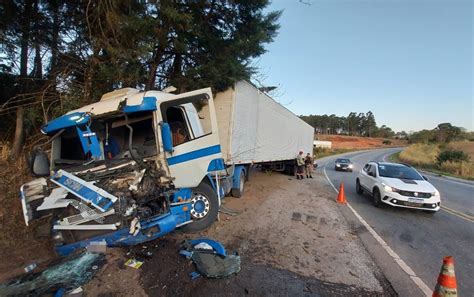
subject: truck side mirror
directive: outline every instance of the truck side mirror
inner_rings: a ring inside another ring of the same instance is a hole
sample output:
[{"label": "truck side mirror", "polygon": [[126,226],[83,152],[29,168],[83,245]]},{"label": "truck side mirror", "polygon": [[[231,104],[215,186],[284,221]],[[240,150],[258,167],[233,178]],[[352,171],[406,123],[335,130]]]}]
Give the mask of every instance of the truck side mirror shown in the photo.
[{"label": "truck side mirror", "polygon": [[161,122],[160,124],[161,128],[161,132],[163,144],[163,147],[166,152],[172,153],[173,151],[173,146],[171,129],[168,123],[164,122]]},{"label": "truck side mirror", "polygon": [[44,151],[36,149],[31,153],[29,160],[29,165],[30,171],[34,177],[46,177],[50,175],[50,163],[47,155]]}]

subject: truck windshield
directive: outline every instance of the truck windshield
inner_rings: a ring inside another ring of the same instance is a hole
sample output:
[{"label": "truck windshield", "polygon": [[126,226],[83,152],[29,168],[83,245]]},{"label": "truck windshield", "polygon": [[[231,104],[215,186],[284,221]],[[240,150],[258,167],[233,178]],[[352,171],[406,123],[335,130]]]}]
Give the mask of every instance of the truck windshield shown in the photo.
[{"label": "truck windshield", "polygon": [[[58,138],[53,141],[53,159],[55,164],[67,163],[77,164],[86,161],[97,160],[131,158],[129,141],[130,131],[126,124],[125,116],[122,114],[103,118],[94,119],[88,127],[72,127],[65,130]],[[152,112],[145,112],[128,115],[128,124],[133,128],[132,141],[132,149],[139,157],[150,157],[157,154],[155,134],[153,127]]]}]

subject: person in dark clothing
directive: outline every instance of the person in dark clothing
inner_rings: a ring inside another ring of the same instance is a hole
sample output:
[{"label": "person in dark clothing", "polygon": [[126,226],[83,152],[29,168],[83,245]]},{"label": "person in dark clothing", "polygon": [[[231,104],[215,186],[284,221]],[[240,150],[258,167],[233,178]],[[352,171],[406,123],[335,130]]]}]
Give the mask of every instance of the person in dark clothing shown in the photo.
[{"label": "person in dark clothing", "polygon": [[306,177],[309,178],[314,178],[312,177],[313,167],[313,159],[309,152],[306,156],[305,159],[305,165]]}]

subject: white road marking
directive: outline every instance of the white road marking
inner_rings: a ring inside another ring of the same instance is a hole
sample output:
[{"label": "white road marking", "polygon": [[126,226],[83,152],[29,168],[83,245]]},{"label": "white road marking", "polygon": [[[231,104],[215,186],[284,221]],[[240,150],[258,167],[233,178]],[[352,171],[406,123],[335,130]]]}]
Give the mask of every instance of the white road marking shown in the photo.
[{"label": "white road marking", "polygon": [[[394,260],[400,267],[404,272],[408,274],[413,281],[420,289],[426,296],[431,296],[433,291],[418,277],[417,278],[416,274],[391,248],[376,232],[357,212],[347,201],[347,204],[348,207],[358,219],[367,229],[374,238],[382,247]],[[337,194],[339,192],[329,178],[326,172],[326,167],[324,164],[323,171],[327,180]]]}]

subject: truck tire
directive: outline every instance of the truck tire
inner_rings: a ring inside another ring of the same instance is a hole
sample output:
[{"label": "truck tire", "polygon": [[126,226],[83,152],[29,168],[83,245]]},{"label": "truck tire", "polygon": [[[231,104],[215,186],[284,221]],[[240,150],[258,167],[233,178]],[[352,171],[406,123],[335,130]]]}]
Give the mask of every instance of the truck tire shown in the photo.
[{"label": "truck tire", "polygon": [[240,174],[240,179],[239,188],[232,188],[231,190],[232,196],[238,198],[242,197],[244,189],[245,179],[245,175],[243,171],[241,171]]},{"label": "truck tire", "polygon": [[194,221],[182,227],[185,232],[195,232],[203,230],[207,228],[213,224],[216,220],[218,215],[219,209],[219,203],[217,195],[212,187],[206,182],[202,182],[200,185],[192,190],[192,196],[191,200],[193,201],[191,212],[191,219]]}]

